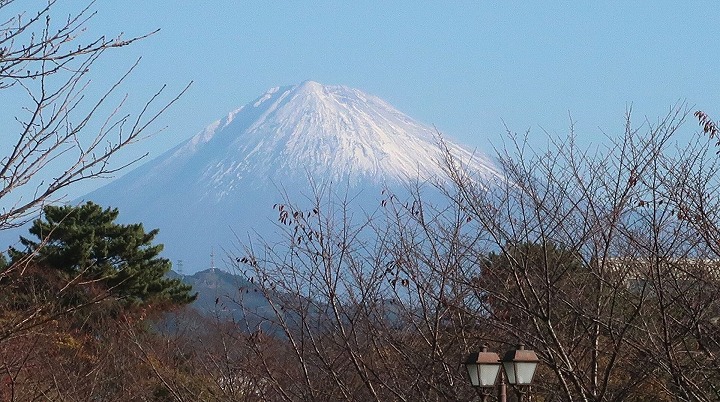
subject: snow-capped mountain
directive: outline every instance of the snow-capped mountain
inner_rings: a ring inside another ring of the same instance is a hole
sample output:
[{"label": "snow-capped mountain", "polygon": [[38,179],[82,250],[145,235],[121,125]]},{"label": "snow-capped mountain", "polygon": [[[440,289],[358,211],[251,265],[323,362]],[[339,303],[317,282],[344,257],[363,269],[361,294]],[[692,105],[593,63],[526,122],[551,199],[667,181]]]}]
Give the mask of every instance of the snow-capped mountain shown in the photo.
[{"label": "snow-capped mountain", "polygon": [[[166,244],[165,256],[175,261],[182,260],[187,271],[192,272],[207,268],[210,251],[231,247],[236,236],[271,224],[272,204],[281,200],[281,193],[296,194],[307,188],[309,182],[340,183],[359,189],[370,186],[379,198],[381,185],[442,177],[436,129],[412,119],[377,97],[343,86],[326,86],[309,80],[295,86],[272,88],[255,100],[228,114],[182,144],[84,198],[105,205],[118,207],[123,221],[142,222],[149,228],[160,227],[159,241]],[[489,178],[499,177],[488,160],[446,140],[454,155],[470,165],[471,169]]]}]

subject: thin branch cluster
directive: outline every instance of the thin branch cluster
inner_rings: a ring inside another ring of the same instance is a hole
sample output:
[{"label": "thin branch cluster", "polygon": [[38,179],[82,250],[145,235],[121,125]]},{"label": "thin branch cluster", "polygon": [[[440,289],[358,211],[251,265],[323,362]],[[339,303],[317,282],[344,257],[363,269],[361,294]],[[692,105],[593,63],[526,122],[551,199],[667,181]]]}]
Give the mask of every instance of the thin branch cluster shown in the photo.
[{"label": "thin branch cluster", "polygon": [[[63,189],[80,181],[111,175],[129,164],[114,165],[111,161],[118,152],[140,139],[142,134],[177,97],[162,104],[160,98],[166,87],[161,87],[136,117],[122,112],[124,99],[112,106],[111,100],[137,64],[137,62],[96,99],[89,99],[86,94],[91,84],[89,77],[94,65],[106,51],[127,46],[152,34],[129,38],[115,37],[86,38],[86,27],[95,15],[91,10],[92,3],[63,19],[53,13],[58,0],[51,0],[39,9],[14,15],[7,15],[14,1],[0,2],[0,13],[4,21],[0,24],[0,91],[23,106],[14,112],[15,125],[5,126],[5,142],[0,161],[0,229],[21,225],[43,205],[62,197]],[[102,116],[99,111],[108,109],[112,111]]]}]

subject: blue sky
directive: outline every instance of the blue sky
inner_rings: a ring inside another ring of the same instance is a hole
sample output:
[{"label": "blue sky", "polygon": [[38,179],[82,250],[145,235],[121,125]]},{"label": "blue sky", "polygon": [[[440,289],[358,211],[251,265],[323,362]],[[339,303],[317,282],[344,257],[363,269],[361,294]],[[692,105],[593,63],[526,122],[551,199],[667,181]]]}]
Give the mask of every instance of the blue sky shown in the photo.
[{"label": "blue sky", "polygon": [[[720,77],[717,52],[720,39],[719,10],[715,2],[518,2],[450,1],[446,2],[356,1],[153,1],[98,1],[93,7],[97,12],[84,35],[141,35],[160,27],[160,32],[136,45],[109,54],[96,69],[93,84],[100,89],[141,56],[144,60],[125,88],[131,110],[163,84],[178,92],[188,81],[195,81],[190,90],[161,120],[157,127],[168,126],[162,133],[142,143],[133,152],[149,152],[152,157],[200,131],[203,127],[275,86],[293,84],[310,79],[326,84],[341,84],[357,88],[383,98],[411,117],[435,126],[449,138],[490,153],[493,146],[500,146],[505,135],[504,124],[513,131],[530,131],[531,142],[540,149],[547,145],[547,135],[564,138],[572,115],[579,138],[591,144],[622,131],[624,110],[632,103],[638,123],[646,116],[655,120],[679,100],[720,118]],[[57,10],[61,15],[83,2],[63,0]],[[685,127],[689,134],[696,129],[694,120]]]}]

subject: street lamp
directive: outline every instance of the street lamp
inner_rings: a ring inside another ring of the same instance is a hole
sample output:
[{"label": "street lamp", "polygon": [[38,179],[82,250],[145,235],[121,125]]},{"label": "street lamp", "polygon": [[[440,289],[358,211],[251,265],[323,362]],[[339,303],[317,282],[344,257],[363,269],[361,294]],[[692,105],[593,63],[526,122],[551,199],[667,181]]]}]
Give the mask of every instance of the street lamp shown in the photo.
[{"label": "street lamp", "polygon": [[[531,350],[526,350],[524,344],[519,344],[516,350],[511,350],[506,353],[501,361],[496,353],[488,351],[487,345],[483,346],[482,352],[473,353],[468,356],[464,364],[471,382],[481,396],[483,402],[489,401],[489,397],[497,381],[498,374],[500,374],[500,391],[499,398],[500,402],[506,402],[506,380],[516,391],[521,402],[526,391],[525,387],[531,385],[539,360],[535,352]],[[501,364],[505,370],[499,370]]]},{"label": "street lamp", "polygon": [[488,352],[488,345],[483,345],[481,352],[472,353],[466,358],[465,364],[472,386],[476,388],[482,397],[483,402],[488,402],[491,391],[495,386],[500,371],[501,363],[498,354],[493,352]]},{"label": "street lamp", "polygon": [[507,382],[515,389],[518,394],[518,398],[521,402],[526,391],[525,387],[531,385],[539,360],[535,352],[531,350],[526,350],[524,344],[519,344],[516,350],[511,350],[506,353],[502,361],[505,373],[507,378]]}]

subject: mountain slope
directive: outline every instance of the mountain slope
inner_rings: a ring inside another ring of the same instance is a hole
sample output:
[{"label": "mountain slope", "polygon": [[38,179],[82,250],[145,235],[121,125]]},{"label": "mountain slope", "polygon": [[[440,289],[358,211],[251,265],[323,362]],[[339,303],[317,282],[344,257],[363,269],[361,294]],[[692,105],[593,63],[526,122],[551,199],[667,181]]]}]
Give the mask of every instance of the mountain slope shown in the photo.
[{"label": "mountain slope", "polygon": [[[205,268],[211,250],[232,247],[236,233],[241,237],[249,230],[267,234],[267,228],[273,220],[271,206],[282,201],[281,192],[293,197],[308,191],[309,182],[343,184],[353,192],[363,192],[371,199],[378,199],[382,186],[441,177],[436,131],[431,127],[417,122],[378,98],[344,86],[326,86],[310,81],[294,86],[273,88],[252,102],[228,114],[185,142],[112,183],[83,198],[105,205],[118,206],[123,220],[144,222],[147,227],[160,227],[159,241],[166,244],[168,258],[184,261],[190,273]],[[489,179],[498,177],[490,162],[452,143],[447,143],[454,155],[470,164],[470,168]]]}]

